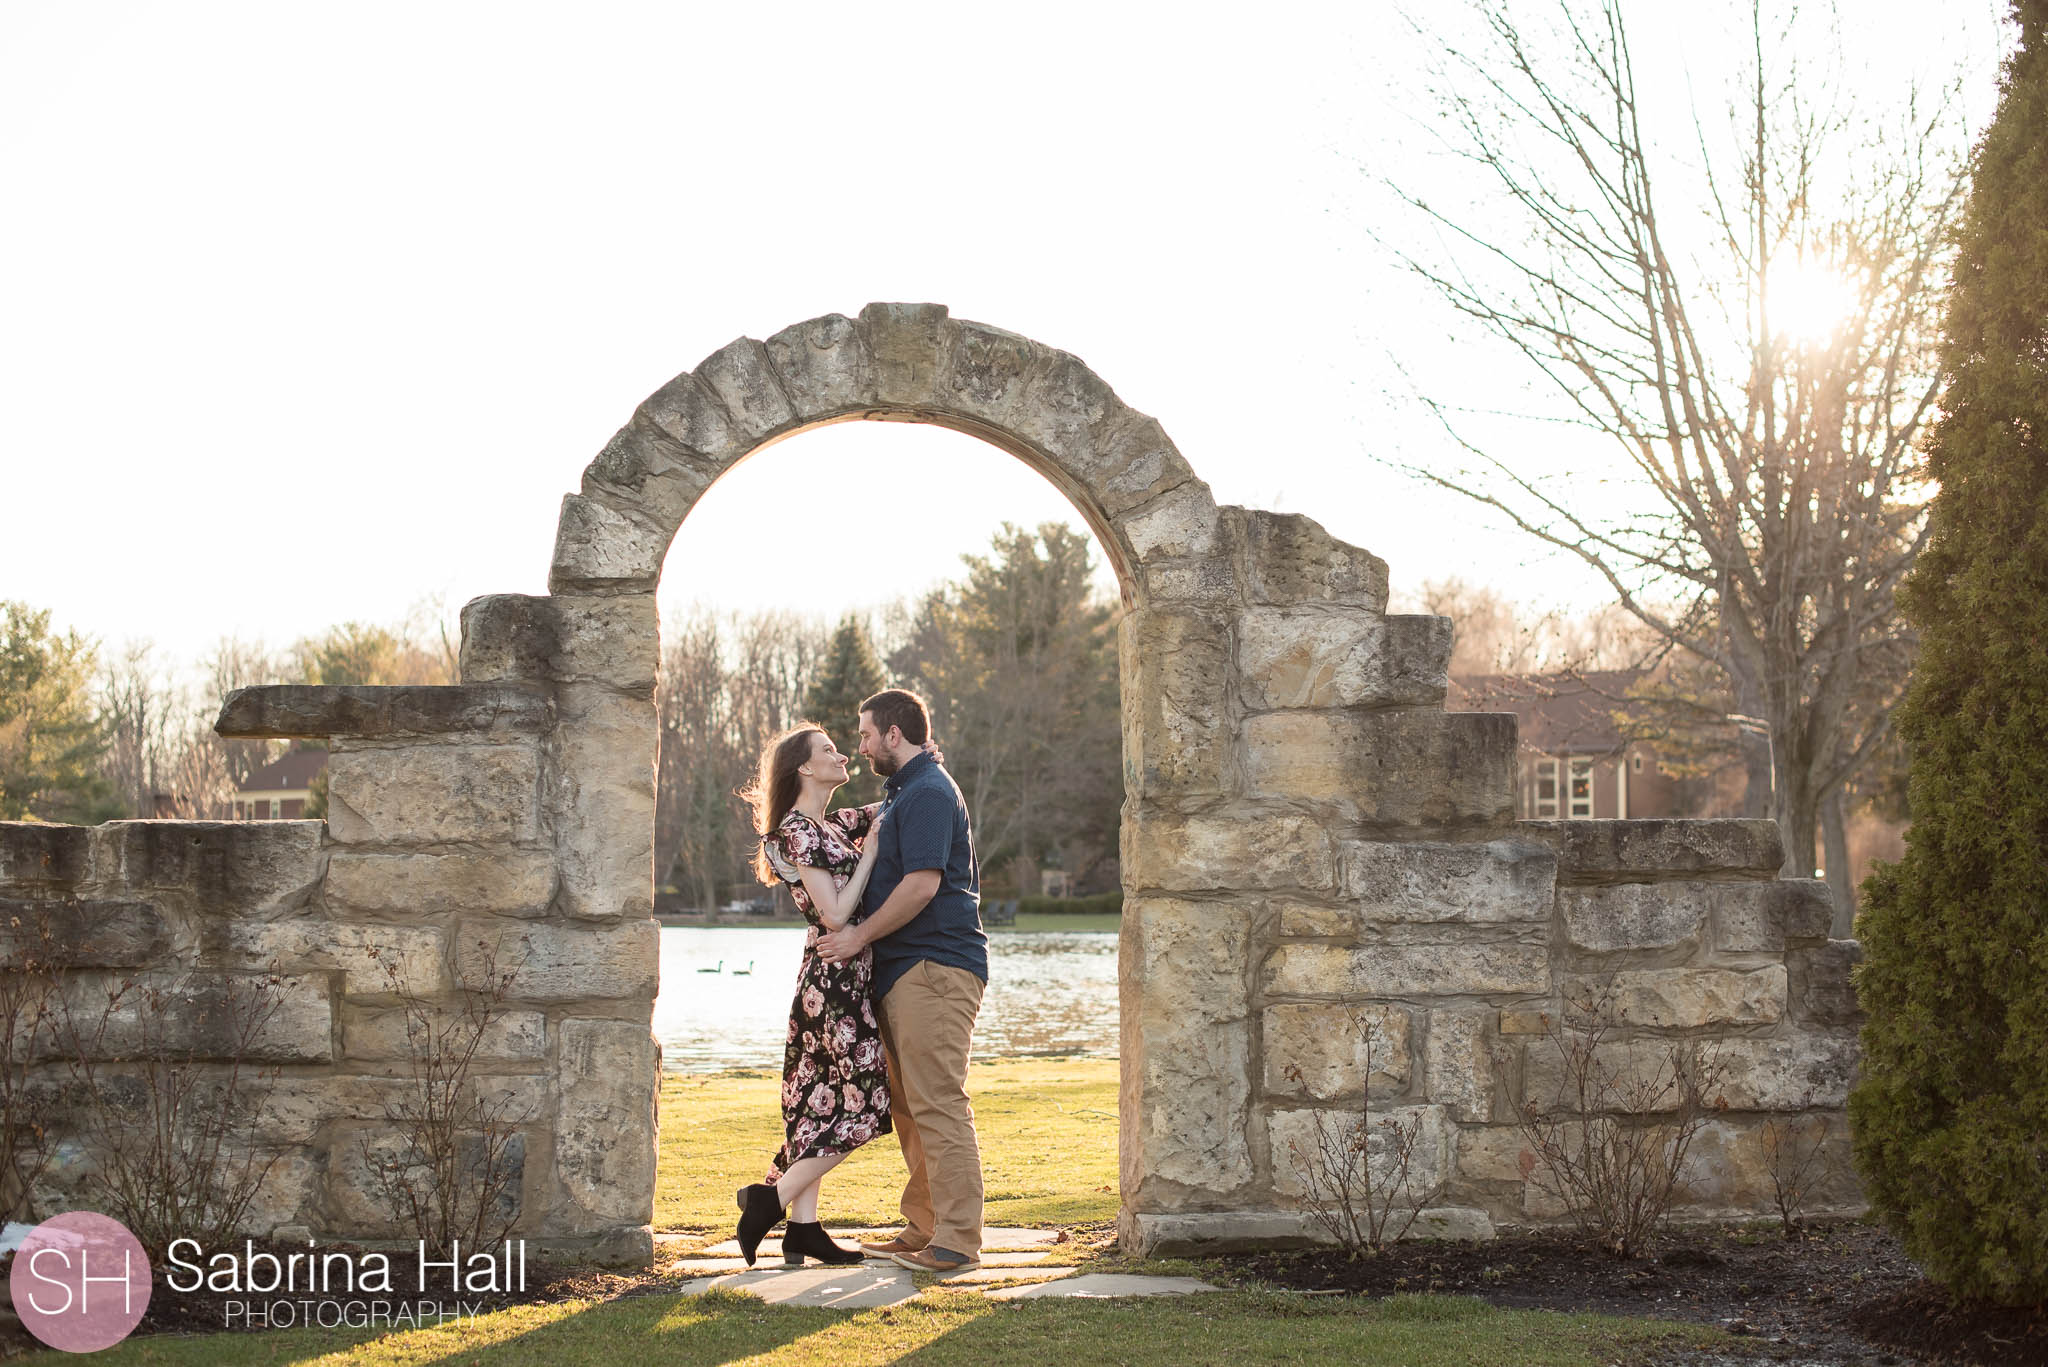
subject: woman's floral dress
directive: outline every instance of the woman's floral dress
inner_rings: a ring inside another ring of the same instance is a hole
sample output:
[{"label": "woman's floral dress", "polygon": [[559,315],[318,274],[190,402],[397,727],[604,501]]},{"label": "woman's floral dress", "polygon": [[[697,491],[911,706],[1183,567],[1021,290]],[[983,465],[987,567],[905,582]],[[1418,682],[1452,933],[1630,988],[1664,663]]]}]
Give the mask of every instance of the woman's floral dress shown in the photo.
[{"label": "woman's floral dress", "polygon": [[875,805],[831,811],[821,824],[793,810],[763,842],[771,866],[790,887],[796,905],[809,923],[786,1042],[782,1102],[787,1137],[764,1180],[771,1184],[801,1159],[848,1152],[892,1128],[884,1050],[871,996],[872,958],[868,949],[843,964],[826,964],[815,951],[824,929],[803,885],[799,865],[828,870],[835,886],[843,889],[859,862],[860,844],[881,808]]}]

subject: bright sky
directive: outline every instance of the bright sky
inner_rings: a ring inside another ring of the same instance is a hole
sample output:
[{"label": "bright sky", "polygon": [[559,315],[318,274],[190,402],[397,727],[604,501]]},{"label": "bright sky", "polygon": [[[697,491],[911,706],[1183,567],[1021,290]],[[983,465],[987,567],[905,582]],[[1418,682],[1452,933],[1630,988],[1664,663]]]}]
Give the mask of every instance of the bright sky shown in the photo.
[{"label": "bright sky", "polygon": [[[1392,473],[1374,457],[1433,458],[1433,436],[1401,414],[1399,360],[1479,384],[1497,374],[1447,344],[1447,325],[1366,236],[1385,210],[1373,177],[1392,170],[1455,190],[1414,116],[1420,53],[1385,4],[1280,5],[1254,10],[1155,5],[359,4],[9,2],[0,14],[0,456],[0,598],[20,598],[109,643],[148,636],[173,657],[195,658],[229,632],[278,644],[340,620],[395,621],[422,599],[543,591],[560,497],[641,398],[730,339],[876,300],[927,300],[1075,353],[1169,432],[1219,500],[1304,513],[1389,560],[1397,588],[1456,573],[1536,601],[1592,603],[1600,593],[1580,572]],[[1048,485],[996,450],[936,429],[850,423],[780,444],[717,485],[682,529],[664,579],[663,601],[838,612],[888,601],[951,574],[1002,520],[1080,519]],[[1912,71],[1968,62],[1973,128],[1989,113],[2001,36],[1995,0],[1857,0],[1847,44],[1879,93]],[[1717,95],[1747,6],[1630,4],[1639,57],[1661,90]],[[879,464],[924,488],[914,537],[884,535],[856,470]]]}]

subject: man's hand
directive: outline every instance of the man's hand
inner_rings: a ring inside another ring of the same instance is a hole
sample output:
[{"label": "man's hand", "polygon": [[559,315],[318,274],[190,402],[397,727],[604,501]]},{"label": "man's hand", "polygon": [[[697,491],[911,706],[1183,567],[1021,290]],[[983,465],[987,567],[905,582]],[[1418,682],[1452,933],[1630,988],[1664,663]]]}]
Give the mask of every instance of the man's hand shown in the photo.
[{"label": "man's hand", "polygon": [[835,964],[846,962],[856,957],[867,945],[858,925],[849,925],[840,929],[821,936],[817,943],[817,953],[824,962]]}]

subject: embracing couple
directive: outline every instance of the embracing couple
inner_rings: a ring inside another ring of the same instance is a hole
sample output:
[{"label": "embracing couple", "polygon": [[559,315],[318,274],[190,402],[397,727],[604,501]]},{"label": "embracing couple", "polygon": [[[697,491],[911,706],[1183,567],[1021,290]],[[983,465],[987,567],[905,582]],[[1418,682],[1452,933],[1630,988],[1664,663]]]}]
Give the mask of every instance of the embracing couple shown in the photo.
[{"label": "embracing couple", "polygon": [[[848,759],[819,725],[804,723],[769,742],[749,796],[762,842],[758,871],[763,883],[785,882],[809,926],[787,1037],[781,1104],[787,1135],[763,1182],[739,1189],[738,1243],[750,1267],[761,1240],[785,1217],[784,1263],[855,1263],[867,1255],[888,1257],[913,1270],[948,1272],[978,1266],[982,1235],[983,1185],[978,1142],[966,1089],[970,1038],[987,980],[987,941],[979,918],[977,866],[967,808],[930,735],[927,709],[915,693],[891,688],[860,704],[858,753],[887,784],[880,804],[827,811],[833,792],[849,778]],[[900,1207],[906,1227],[888,1241],[842,1249],[825,1232],[817,1216],[821,1179],[856,1147],[894,1129],[908,1173]]]}]

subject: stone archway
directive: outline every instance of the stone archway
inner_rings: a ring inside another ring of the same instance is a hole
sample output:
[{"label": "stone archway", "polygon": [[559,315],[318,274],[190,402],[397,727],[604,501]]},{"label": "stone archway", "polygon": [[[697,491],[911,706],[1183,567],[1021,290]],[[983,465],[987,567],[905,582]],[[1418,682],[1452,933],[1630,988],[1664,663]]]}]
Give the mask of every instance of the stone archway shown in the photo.
[{"label": "stone archway", "polygon": [[[1624,1038],[1712,1040],[1731,1064],[1724,1110],[1695,1145],[1712,1166],[1694,1214],[1763,1214],[1772,1201],[1760,1143],[1774,1117],[1820,1112],[1838,1124],[1855,1055],[1854,942],[1826,940],[1832,907],[1824,883],[1783,879],[1776,825],[1741,821],[1516,821],[1514,716],[1444,712],[1450,623],[1386,613],[1386,565],[1303,518],[1217,505],[1162,432],[1072,356],[922,304],[877,304],[727,346],[648,397],[563,501],[547,595],[481,597],[464,608],[460,685],[416,688],[267,687],[235,693],[216,726],[223,735],[325,737],[331,745],[328,822],[122,822],[91,829],[0,823],[0,910],[50,918],[69,975],[175,968],[208,979],[280,970],[292,996],[260,1047],[293,1066],[248,1135],[281,1158],[251,1232],[375,1239],[405,1232],[375,1200],[360,1155],[382,1134],[405,1031],[381,965],[402,962],[414,996],[453,1002],[506,942],[519,942],[515,1000],[476,1069],[516,1125],[520,1235],[611,1262],[648,1260],[655,1181],[657,926],[651,914],[656,583],[670,540],[697,497],[731,464],[805,427],[857,418],[934,422],[985,438],[1043,473],[1081,509],[1114,561],[1128,609],[1120,629],[1125,784],[1121,974],[1121,1225],[1129,1248],[1191,1250],[1312,1238],[1289,1148],[1365,1099],[1417,1127],[1417,1188],[1438,1193],[1422,1229],[1464,1235],[1563,1215],[1531,1175],[1512,1110],[1546,1080],[1541,1033],[1578,986],[1612,985]],[[1817,1192],[1809,1210],[1853,1208],[1860,1198],[1846,1170]],[[1379,1044],[1369,1074],[1351,1020],[1369,1015]]]}]

